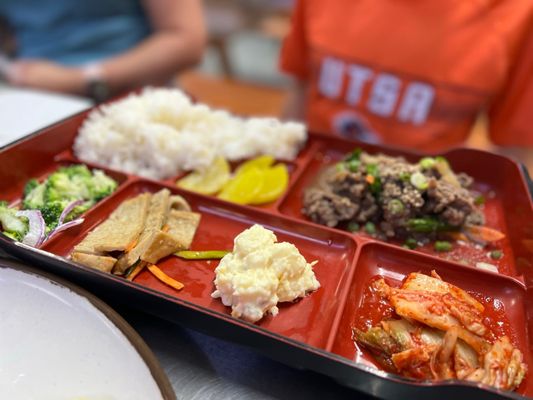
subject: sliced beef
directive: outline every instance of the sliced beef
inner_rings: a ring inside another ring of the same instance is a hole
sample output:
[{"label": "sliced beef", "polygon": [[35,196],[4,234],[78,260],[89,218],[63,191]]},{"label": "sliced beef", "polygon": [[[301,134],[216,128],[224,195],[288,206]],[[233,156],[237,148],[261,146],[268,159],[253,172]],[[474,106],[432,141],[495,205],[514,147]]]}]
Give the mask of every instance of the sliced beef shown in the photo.
[{"label": "sliced beef", "polygon": [[427,209],[428,212],[438,214],[441,220],[452,226],[460,226],[464,224],[466,219],[474,210],[473,196],[468,190],[461,187],[459,188],[446,181],[441,180],[432,182],[427,191],[427,195],[433,208]]},{"label": "sliced beef", "polygon": [[348,198],[337,195],[329,191],[317,188],[311,188],[304,193],[303,212],[315,222],[331,227],[337,226],[339,222],[351,219],[359,209],[359,205],[351,202]]},{"label": "sliced beef", "polygon": [[[315,222],[332,227],[342,223],[353,221],[362,224],[371,221],[377,224],[380,237],[417,236],[408,230],[408,221],[413,218],[432,217],[453,226],[460,226],[466,223],[473,224],[483,224],[483,214],[475,209],[473,193],[468,190],[474,180],[464,173],[454,174],[445,161],[440,160],[439,168],[422,167],[418,164],[410,164],[404,158],[381,155],[371,155],[363,152],[354,164],[352,158],[343,163],[324,169],[319,175],[314,185],[305,191],[303,201],[303,213]],[[416,182],[411,182],[414,174],[423,175],[422,179],[426,178],[427,188]],[[378,178],[376,190],[376,177]]]}]

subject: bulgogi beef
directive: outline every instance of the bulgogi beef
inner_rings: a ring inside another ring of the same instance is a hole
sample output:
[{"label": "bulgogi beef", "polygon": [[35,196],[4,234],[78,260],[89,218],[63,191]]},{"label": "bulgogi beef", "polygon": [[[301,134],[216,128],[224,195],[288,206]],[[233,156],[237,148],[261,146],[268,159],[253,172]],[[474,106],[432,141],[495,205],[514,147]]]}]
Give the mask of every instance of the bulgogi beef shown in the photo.
[{"label": "bulgogi beef", "polygon": [[319,178],[316,184],[305,191],[303,212],[313,221],[330,227],[343,226],[359,226],[363,224],[373,223],[377,229],[377,234],[384,238],[402,238],[413,236],[433,238],[438,232],[458,229],[465,225],[480,225],[484,223],[483,215],[475,205],[476,195],[469,190],[474,179],[465,174],[455,174],[443,157],[432,158],[426,157],[416,164],[408,163],[403,157],[393,157],[380,154],[372,155],[357,149],[341,162],[326,169]]}]

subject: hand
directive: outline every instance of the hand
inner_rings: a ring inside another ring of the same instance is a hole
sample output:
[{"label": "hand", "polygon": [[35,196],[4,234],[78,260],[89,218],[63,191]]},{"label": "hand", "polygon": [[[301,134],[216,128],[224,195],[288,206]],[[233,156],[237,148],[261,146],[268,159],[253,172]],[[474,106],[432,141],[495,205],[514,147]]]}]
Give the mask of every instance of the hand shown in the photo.
[{"label": "hand", "polygon": [[72,67],[66,67],[56,63],[42,60],[25,60],[12,62],[6,75],[8,83],[18,86],[75,94],[83,94],[85,89],[85,78],[81,69]]}]

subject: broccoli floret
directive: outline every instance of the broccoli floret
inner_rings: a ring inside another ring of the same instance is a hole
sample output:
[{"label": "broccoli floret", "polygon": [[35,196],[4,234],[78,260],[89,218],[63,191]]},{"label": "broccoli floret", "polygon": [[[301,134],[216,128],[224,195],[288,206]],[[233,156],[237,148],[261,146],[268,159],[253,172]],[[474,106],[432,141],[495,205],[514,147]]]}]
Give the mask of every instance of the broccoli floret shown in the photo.
[{"label": "broccoli floret", "polygon": [[117,188],[117,183],[111,178],[106,175],[102,171],[96,170],[92,172],[84,165],[75,165],[61,168],[49,176],[46,183],[45,196],[45,202],[49,202],[67,200],[71,201],[76,200],[98,201],[112,193]]},{"label": "broccoli floret", "polygon": [[86,165],[80,164],[78,165],[72,165],[67,167],[63,167],[58,170],[58,172],[66,174],[67,176],[71,178],[76,176],[79,177],[91,178],[92,176],[91,172]]},{"label": "broccoli floret", "polygon": [[36,181],[30,184],[31,180],[27,183],[27,187],[29,183],[27,194],[26,192],[26,187],[22,204],[24,209],[39,209],[43,206],[45,202],[44,198],[45,188],[45,183],[40,184]]},{"label": "broccoli floret", "polygon": [[90,179],[86,177],[74,178],[77,176],[71,177],[65,173],[58,170],[49,176],[46,182],[46,186],[44,192],[44,199],[46,203],[51,202],[68,200],[87,199],[89,196],[89,191],[86,182],[90,182]]},{"label": "broccoli floret", "polygon": [[54,229],[57,225],[61,214],[64,209],[69,203],[65,201],[52,201],[54,202],[49,202],[44,205],[41,209],[41,213],[45,222],[47,229],[50,230]]},{"label": "broccoli floret", "polygon": [[29,193],[33,191],[39,184],[38,180],[36,179],[30,179],[26,184],[23,191],[23,196],[24,198],[29,195]]},{"label": "broccoli floret", "polygon": [[20,241],[19,242],[23,240],[24,236],[18,232],[3,231],[2,233],[6,236],[16,241]]},{"label": "broccoli floret", "polygon": [[15,215],[17,211],[16,209],[10,208],[7,206],[7,202],[1,202],[0,209],[0,222],[3,230],[6,235],[16,240],[20,241],[25,236],[28,231],[28,223],[26,217],[18,217]]},{"label": "broccoli floret", "polygon": [[77,218],[95,204],[95,202],[93,201],[87,201],[83,203],[73,208],[73,209],[65,218],[64,222],[68,222]]},{"label": "broccoli floret", "polygon": [[45,182],[40,184],[35,180],[29,181],[26,186],[25,193],[27,190],[23,203],[24,208],[41,210],[48,231],[56,227],[60,216],[63,211],[72,201],[83,200],[84,203],[75,207],[64,220],[66,222],[76,218],[101,199],[112,193],[117,188],[117,183],[101,171],[96,170],[92,172],[84,165],[74,165],[60,168],[49,176]]},{"label": "broccoli floret", "polygon": [[117,188],[117,182],[108,176],[101,170],[94,170],[92,179],[92,183],[90,187],[90,191],[91,199],[96,202],[109,195]]}]

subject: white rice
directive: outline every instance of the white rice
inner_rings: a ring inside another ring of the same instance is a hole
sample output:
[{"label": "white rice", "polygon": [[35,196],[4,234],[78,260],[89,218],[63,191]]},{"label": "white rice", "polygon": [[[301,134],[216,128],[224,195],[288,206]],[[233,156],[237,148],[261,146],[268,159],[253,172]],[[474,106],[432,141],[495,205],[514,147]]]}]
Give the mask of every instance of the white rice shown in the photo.
[{"label": "white rice", "polygon": [[145,88],[141,94],[133,94],[124,99],[98,108],[91,112],[84,122],[74,143],[74,150],[77,157],[83,161],[97,163],[113,169],[154,179],[165,179],[176,175],[183,170],[200,170],[209,166],[216,156],[220,155],[229,160],[238,160],[268,153],[278,159],[293,160],[307,139],[306,131],[304,125],[294,122],[282,122],[273,118],[239,118],[225,111],[214,110],[203,104],[195,103],[180,90],[164,88]]}]

